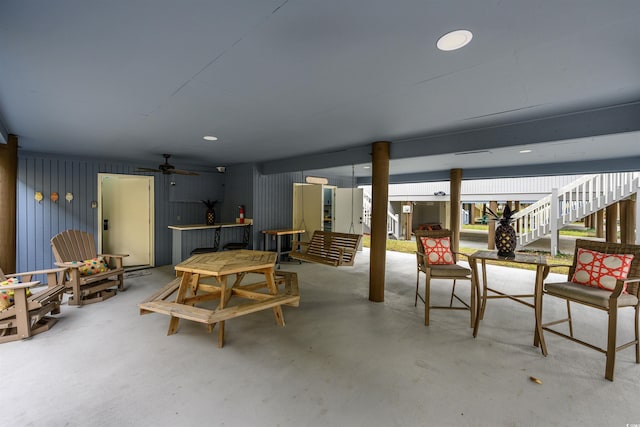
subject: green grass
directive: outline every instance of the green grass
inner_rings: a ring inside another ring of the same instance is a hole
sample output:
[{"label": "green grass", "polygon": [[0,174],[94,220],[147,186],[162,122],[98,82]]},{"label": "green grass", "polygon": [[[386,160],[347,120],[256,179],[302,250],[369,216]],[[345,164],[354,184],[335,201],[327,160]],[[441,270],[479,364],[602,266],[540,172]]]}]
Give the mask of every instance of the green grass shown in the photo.
[{"label": "green grass", "polygon": [[463,226],[462,224],[462,229],[471,230],[480,230],[487,231],[488,229],[488,225],[486,224],[464,224]]},{"label": "green grass", "polygon": [[[386,243],[386,250],[414,254],[417,248],[415,241],[397,240],[390,240],[388,239]],[[568,266],[572,264],[573,254],[568,255],[560,254],[554,257],[547,252],[524,251],[522,252],[540,254],[545,256],[549,264],[559,264]],[[535,266],[505,261],[487,261],[488,264],[491,264],[531,270],[535,270]],[[460,247],[459,252],[468,255],[472,254],[479,249]],[[370,235],[363,235],[363,246],[370,247]],[[562,273],[562,270],[557,271]]]},{"label": "green grass", "polygon": [[[596,233],[595,229],[589,229],[585,228],[583,229],[564,229],[559,231],[560,235],[582,237],[596,237]],[[488,225],[484,224],[465,224],[461,226],[463,230],[477,230],[488,231]]]},{"label": "green grass", "polygon": [[594,229],[587,229],[581,230],[569,229],[567,230],[560,230],[560,234],[563,235],[569,236],[584,237],[596,237],[596,230]]}]

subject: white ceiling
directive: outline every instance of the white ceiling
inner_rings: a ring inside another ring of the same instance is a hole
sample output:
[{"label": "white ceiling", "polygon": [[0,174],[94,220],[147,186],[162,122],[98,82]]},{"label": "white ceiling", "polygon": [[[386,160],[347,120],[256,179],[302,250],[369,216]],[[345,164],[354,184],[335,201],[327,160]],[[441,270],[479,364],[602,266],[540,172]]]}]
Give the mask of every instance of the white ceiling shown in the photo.
[{"label": "white ceiling", "polygon": [[[392,174],[405,174],[459,167],[495,167],[507,162],[542,163],[576,161],[576,153],[584,153],[582,160],[640,156],[636,137],[604,145],[590,137],[609,125],[596,114],[587,126],[574,126],[575,135],[589,138],[565,142],[570,132],[562,132],[561,142],[533,138],[531,130],[506,137],[496,147],[484,139],[471,139],[464,144],[420,143],[421,138],[558,117],[567,128],[573,113],[640,104],[640,2],[636,0],[477,0],[428,1],[424,0],[239,0],[231,1],[115,0],[104,2],[69,0],[3,0],[0,11],[0,129],[18,135],[21,150],[135,162],[151,168],[162,162],[161,153],[173,153],[172,163],[182,169],[188,165],[206,169],[246,162],[265,163],[270,170],[300,170],[300,162],[282,159],[324,159],[306,170],[339,167],[351,174],[351,164],[366,164],[371,141],[392,141]],[[455,52],[439,52],[434,45],[442,34],[461,27],[473,31],[475,37],[467,47]],[[640,118],[627,117],[607,132],[640,131]],[[532,145],[523,141],[544,142],[525,157],[507,146]],[[393,148],[416,140],[409,152]],[[219,142],[204,142],[203,135],[219,136]],[[490,153],[456,155],[451,153],[490,150]]]}]

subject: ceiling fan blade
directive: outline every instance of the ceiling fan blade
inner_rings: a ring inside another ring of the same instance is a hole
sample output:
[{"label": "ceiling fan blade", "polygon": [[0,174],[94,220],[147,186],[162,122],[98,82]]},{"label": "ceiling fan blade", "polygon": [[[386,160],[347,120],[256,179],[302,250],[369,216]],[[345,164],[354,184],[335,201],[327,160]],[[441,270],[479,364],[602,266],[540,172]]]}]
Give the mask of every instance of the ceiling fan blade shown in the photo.
[{"label": "ceiling fan blade", "polygon": [[198,176],[199,174],[199,173],[183,170],[176,169],[172,169],[171,168],[170,173],[174,174],[183,175]]},{"label": "ceiling fan blade", "polygon": [[199,173],[183,170],[177,169],[172,165],[168,161],[171,156],[170,154],[162,154],[165,159],[165,163],[159,165],[157,169],[151,168],[137,168],[137,172],[159,172],[165,175],[169,175],[173,174],[184,175],[198,176]]}]

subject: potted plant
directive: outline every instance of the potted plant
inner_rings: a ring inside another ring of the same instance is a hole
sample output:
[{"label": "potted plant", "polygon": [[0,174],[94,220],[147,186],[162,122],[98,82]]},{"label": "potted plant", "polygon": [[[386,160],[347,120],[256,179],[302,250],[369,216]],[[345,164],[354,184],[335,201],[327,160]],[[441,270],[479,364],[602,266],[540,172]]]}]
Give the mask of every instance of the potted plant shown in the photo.
[{"label": "potted plant", "polygon": [[215,223],[215,212],[214,207],[217,202],[217,200],[212,201],[208,200],[202,200],[203,203],[207,206],[206,217],[206,225],[214,225]]}]

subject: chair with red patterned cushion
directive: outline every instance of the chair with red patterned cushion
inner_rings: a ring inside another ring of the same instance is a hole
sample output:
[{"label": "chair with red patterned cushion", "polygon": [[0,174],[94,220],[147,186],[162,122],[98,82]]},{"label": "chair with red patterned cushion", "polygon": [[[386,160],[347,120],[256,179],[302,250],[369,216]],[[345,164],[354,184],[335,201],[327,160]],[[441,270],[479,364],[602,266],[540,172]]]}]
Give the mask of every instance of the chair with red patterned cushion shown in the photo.
[{"label": "chair with red patterned cushion", "polygon": [[[544,297],[551,296],[566,300],[568,317],[543,324],[542,329],[606,354],[605,378],[613,382],[614,376],[615,355],[617,351],[635,345],[636,353],[636,363],[640,363],[640,345],[638,324],[639,314],[640,262],[640,246],[578,239],[576,241],[573,263],[568,272],[567,281],[556,283],[544,283]],[[577,303],[604,311],[608,314],[608,336],[606,348],[597,347],[585,341],[574,337],[573,325],[570,308],[571,301]],[[628,307],[635,309],[634,323],[635,339],[616,347],[618,309]],[[570,334],[563,333],[549,326],[567,322]],[[547,266],[546,275],[552,267],[561,266]]]},{"label": "chair with red patterned cushion", "polygon": [[[470,310],[470,326],[473,327],[476,312],[475,301],[473,297],[472,272],[470,268],[457,264],[457,255],[466,255],[451,251],[451,231],[446,229],[439,230],[416,230],[414,233],[417,245],[417,274],[415,300],[415,306],[419,297],[425,304],[425,325],[429,326],[430,309],[447,309]],[[453,281],[449,306],[431,306],[430,288],[432,279],[449,279]],[[470,284],[470,303],[466,302],[455,294],[456,280],[467,280]],[[420,273],[424,273],[426,277],[424,298],[419,294]],[[454,299],[458,300],[463,306],[453,306]]]}]

